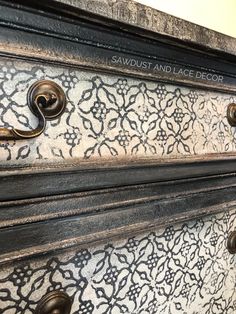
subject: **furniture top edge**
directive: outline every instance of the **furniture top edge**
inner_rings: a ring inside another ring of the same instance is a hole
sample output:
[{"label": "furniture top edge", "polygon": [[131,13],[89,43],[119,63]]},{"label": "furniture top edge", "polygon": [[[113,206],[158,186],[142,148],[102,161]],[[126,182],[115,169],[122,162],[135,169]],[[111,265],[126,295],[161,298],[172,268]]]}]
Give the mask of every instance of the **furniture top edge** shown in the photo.
[{"label": "furniture top edge", "polygon": [[126,25],[141,29],[172,38],[172,39],[179,40],[185,43],[194,44],[203,47],[234,55],[236,55],[236,38],[224,34],[193,23],[155,9],[136,2],[132,0],[121,0],[117,1],[107,0],[86,0],[88,1],[80,0],[49,0],[48,2],[64,5],[69,9],[70,8],[79,9],[85,12],[116,21]]}]

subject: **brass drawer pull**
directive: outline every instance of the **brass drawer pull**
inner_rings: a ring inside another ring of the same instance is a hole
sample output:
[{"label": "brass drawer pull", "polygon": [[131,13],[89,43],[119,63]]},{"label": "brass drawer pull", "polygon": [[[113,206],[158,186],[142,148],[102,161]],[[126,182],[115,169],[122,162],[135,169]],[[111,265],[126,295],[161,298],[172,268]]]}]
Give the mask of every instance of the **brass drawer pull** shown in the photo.
[{"label": "brass drawer pull", "polygon": [[59,291],[52,291],[44,296],[40,301],[37,307],[36,306],[35,314],[70,314],[72,304],[72,300],[71,299],[66,293]]},{"label": "brass drawer pull", "polygon": [[234,231],[230,233],[228,239],[227,244],[227,248],[230,254],[236,254],[236,231]]},{"label": "brass drawer pull", "polygon": [[20,130],[16,129],[0,128],[0,140],[9,140],[30,139],[38,136],[45,130],[46,124],[46,120],[52,120],[58,118],[63,112],[65,108],[66,102],[66,98],[64,93],[60,86],[53,82],[48,80],[43,80],[35,83],[31,86],[28,92],[27,97],[28,104],[31,110],[38,119],[38,126],[33,130],[28,131]]},{"label": "brass drawer pull", "polygon": [[228,121],[231,126],[236,126],[236,104],[234,103],[232,103],[228,105],[227,112],[227,117]]}]

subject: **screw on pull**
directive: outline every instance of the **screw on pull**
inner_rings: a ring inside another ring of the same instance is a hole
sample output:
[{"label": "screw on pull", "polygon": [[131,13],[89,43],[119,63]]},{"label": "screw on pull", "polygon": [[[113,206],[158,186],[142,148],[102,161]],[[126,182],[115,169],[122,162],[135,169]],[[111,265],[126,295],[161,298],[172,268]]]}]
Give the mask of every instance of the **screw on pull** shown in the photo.
[{"label": "screw on pull", "polygon": [[41,107],[43,108],[47,108],[51,106],[57,102],[57,100],[58,100],[56,95],[52,93],[46,93],[48,94],[44,93],[46,94],[41,94],[36,96],[35,102]]}]

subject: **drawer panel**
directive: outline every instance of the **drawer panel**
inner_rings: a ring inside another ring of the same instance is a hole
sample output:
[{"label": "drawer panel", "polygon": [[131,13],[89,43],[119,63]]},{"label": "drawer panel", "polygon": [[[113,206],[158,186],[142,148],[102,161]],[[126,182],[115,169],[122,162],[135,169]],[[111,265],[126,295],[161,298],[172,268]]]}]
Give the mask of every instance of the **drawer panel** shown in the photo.
[{"label": "drawer panel", "polygon": [[1,95],[0,104],[1,111],[0,118],[1,127],[12,127],[26,130],[35,128],[37,124],[37,119],[31,112],[26,102],[27,91],[34,82],[44,79],[49,79],[59,84],[63,89],[67,97],[67,109],[59,119],[47,123],[47,127],[43,134],[37,138],[29,140],[11,141],[1,141],[0,148],[0,157],[1,165],[23,166],[30,165],[64,163],[72,163],[96,160],[103,162],[110,160],[117,161],[148,158],[156,160],[177,159],[183,159],[211,154],[234,153],[236,146],[235,128],[231,127],[226,119],[227,106],[231,103],[236,101],[236,97],[227,94],[150,81],[81,70],[77,68],[73,68],[14,60],[2,58],[0,62],[0,91]]},{"label": "drawer panel", "polygon": [[236,274],[235,270],[236,262],[235,255],[231,255],[226,248],[226,243],[229,233],[236,229],[236,209],[233,210],[181,224],[170,226],[124,240],[112,242],[102,245],[65,252],[59,255],[53,255],[31,260],[5,267],[0,269],[0,309],[3,314],[14,314],[32,313],[43,295],[50,291],[59,290],[67,292],[73,299],[72,313],[98,313],[127,313],[149,313],[186,313],[233,314],[236,310],[235,300],[236,296],[235,284]]}]

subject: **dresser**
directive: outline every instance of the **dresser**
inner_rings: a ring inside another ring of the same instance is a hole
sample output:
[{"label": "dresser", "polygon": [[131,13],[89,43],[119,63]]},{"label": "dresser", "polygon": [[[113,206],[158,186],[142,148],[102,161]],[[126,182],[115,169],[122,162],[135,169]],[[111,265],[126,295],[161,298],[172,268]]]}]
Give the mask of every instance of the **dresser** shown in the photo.
[{"label": "dresser", "polygon": [[236,53],[236,39],[212,31],[128,0],[71,0],[23,1],[0,1],[0,314],[11,314],[232,314],[236,312]]}]

